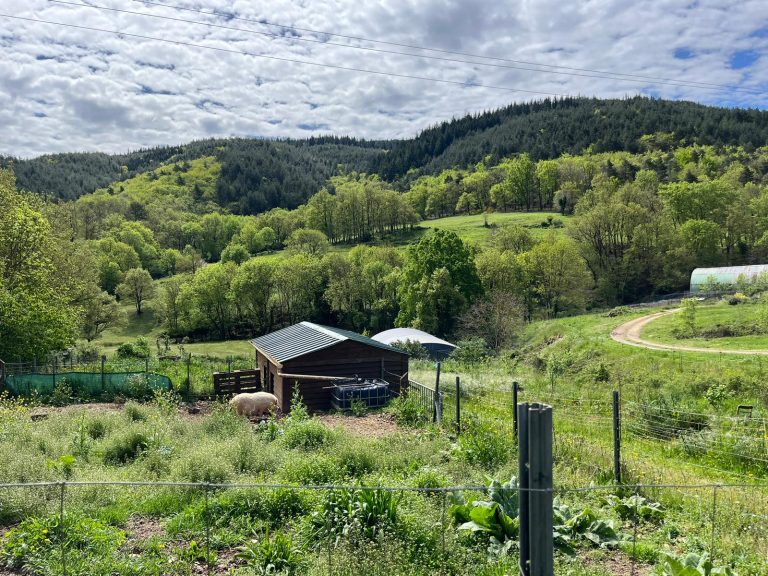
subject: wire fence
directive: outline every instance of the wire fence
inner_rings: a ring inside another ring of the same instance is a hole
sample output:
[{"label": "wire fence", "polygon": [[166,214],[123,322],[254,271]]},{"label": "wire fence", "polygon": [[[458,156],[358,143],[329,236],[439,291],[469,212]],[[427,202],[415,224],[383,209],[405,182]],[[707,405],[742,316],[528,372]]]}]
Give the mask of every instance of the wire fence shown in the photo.
[{"label": "wire fence", "polygon": [[[489,488],[475,485],[426,488],[407,486],[303,485],[256,483],[118,482],[60,481],[0,485],[0,518],[25,517],[54,520],[48,539],[49,566],[64,576],[91,573],[82,569],[82,550],[88,549],[87,535],[72,535],[84,518],[124,527],[132,546],[142,548],[141,538],[166,538],[167,554],[190,559],[197,573],[226,574],[239,563],[233,551],[251,539],[269,539],[269,533],[257,527],[286,527],[299,516],[311,516],[315,529],[297,536],[296,545],[305,551],[308,562],[326,574],[345,574],[343,550],[369,551],[374,542],[382,556],[402,556],[403,537],[397,526],[401,517],[414,511],[427,516],[423,525],[435,527],[430,540],[437,558],[448,558],[450,547],[478,545],[461,537],[462,531],[452,513],[452,502],[484,498]],[[615,531],[613,542],[604,546],[619,551],[633,574],[646,573],[653,560],[638,551],[646,549],[652,534],[663,529],[668,533],[671,549],[695,538],[701,551],[708,552],[716,564],[730,564],[737,558],[760,563],[768,558],[768,484],[648,484],[554,487],[556,525],[588,509],[596,510],[597,518],[608,520]],[[397,511],[379,516],[369,513],[361,531],[356,531],[335,503],[363,493],[388,501]],[[550,492],[543,490],[497,487],[494,501],[507,502],[522,492]],[[596,543],[581,535],[571,522],[571,540],[585,553]],[[465,574],[482,573],[482,565],[467,567]],[[487,557],[488,566],[500,561],[498,557]],[[116,508],[123,514],[122,520],[115,519]],[[160,502],[169,510],[157,513]],[[608,566],[611,557],[602,556]],[[146,528],[154,520],[153,530]]]}]

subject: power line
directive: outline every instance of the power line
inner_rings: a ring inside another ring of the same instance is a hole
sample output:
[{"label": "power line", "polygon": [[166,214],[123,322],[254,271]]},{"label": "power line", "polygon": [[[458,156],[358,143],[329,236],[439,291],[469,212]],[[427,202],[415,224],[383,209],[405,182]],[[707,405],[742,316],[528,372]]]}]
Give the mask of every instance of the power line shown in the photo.
[{"label": "power line", "polygon": [[[85,4],[63,0],[49,0],[49,2],[69,6],[109,11],[176,22],[206,26],[214,28],[260,35],[275,39],[295,41],[364,51],[425,59],[453,63],[466,64],[501,69],[507,69],[528,71],[540,73],[612,80],[618,80],[646,85],[650,82],[643,80],[623,77],[610,73],[597,74],[551,70],[547,70],[525,66],[472,61],[453,58],[397,51],[365,46],[359,46],[302,37],[285,37],[274,33],[192,20],[91,4]],[[651,83],[679,87],[687,87],[705,90],[721,91],[727,89],[732,91],[753,92],[753,90],[720,86],[710,86],[703,83],[678,80],[658,80]],[[188,10],[184,8],[176,8],[180,10]]]},{"label": "power line", "polygon": [[207,49],[222,52],[278,61],[346,71],[357,72],[383,76],[426,81],[460,86],[466,88],[482,88],[512,92],[561,97],[567,97],[567,94],[530,90],[518,88],[452,80],[353,67],[337,65],[256,53],[227,48],[204,45],[178,40],[167,39],[119,31],[25,17],[0,13],[0,17],[30,22],[47,24],[76,29],[113,34],[118,36],[135,38],[191,47]]},{"label": "power line", "polygon": [[[133,0],[144,4],[197,13],[210,16],[222,17],[228,20],[236,20],[284,29],[352,40],[392,46],[495,61],[554,69],[548,70],[533,69],[535,71],[557,73],[552,71],[557,69],[606,75],[607,76],[587,76],[592,77],[614,79],[634,79],[650,81],[660,84],[681,82],[680,86],[688,86],[702,88],[708,87],[717,89],[762,94],[760,90],[740,88],[727,85],[697,81],[684,81],[671,78],[649,76],[559,65],[544,64],[536,62],[482,55],[465,52],[374,39],[360,36],[348,35],[287,25],[269,21],[264,19],[260,20],[239,17],[232,13],[225,13],[214,10],[208,11],[158,2],[151,0]],[[316,42],[360,49],[376,50],[370,48],[325,42],[316,40]],[[292,40],[311,41],[293,36]],[[434,58],[429,56],[412,55],[427,58]],[[481,63],[473,62],[473,64],[486,65]],[[397,54],[404,54],[396,52],[391,52]],[[530,68],[519,68],[525,70]]]}]

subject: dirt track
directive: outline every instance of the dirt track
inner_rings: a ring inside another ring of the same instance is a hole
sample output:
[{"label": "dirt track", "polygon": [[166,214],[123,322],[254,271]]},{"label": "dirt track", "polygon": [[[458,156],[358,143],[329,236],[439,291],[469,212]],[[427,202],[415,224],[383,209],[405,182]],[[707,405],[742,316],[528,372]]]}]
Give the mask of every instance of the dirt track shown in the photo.
[{"label": "dirt track", "polygon": [[647,324],[661,317],[678,312],[680,308],[655,313],[634,319],[621,325],[612,331],[611,338],[620,343],[653,350],[670,351],[695,352],[722,354],[755,355],[768,355],[768,350],[763,349],[755,350],[739,350],[682,346],[661,343],[645,340],[641,336],[641,331]]}]

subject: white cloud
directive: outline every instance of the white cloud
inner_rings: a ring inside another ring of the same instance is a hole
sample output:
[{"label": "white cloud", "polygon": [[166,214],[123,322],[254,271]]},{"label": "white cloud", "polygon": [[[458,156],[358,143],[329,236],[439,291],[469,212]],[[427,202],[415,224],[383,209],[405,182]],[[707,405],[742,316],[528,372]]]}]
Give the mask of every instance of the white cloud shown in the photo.
[{"label": "white cloud", "polygon": [[[376,53],[296,40],[290,32],[278,39],[252,33],[34,0],[5,0],[0,12],[263,55],[329,64],[551,93],[611,97],[643,93],[715,104],[766,107],[768,34],[754,32],[768,29],[768,3],[761,1],[588,0],[576,3],[547,0],[491,1],[383,0],[372,4],[349,0],[253,2],[246,0],[160,0],[168,3],[345,34],[538,63],[736,86],[763,91],[756,94],[587,77],[549,74]],[[407,137],[439,121],[536,97],[530,94],[382,76],[319,67],[0,17],[0,121],[5,128],[0,153],[24,156],[71,150],[120,151],[213,136],[305,137],[314,132],[373,138]],[[97,5],[264,32],[280,30],[241,21],[146,5],[133,0],[75,0]],[[735,54],[746,51],[761,55],[753,64],[737,69],[731,66]],[[366,43],[303,33],[302,38],[370,46]],[[386,50],[419,52],[380,44]]]}]

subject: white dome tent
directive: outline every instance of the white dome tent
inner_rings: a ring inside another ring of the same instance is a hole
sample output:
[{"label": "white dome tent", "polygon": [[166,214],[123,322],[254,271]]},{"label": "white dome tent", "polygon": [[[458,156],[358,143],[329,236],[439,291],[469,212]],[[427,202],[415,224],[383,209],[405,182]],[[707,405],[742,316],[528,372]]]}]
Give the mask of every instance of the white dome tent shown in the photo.
[{"label": "white dome tent", "polygon": [[422,345],[427,351],[431,358],[438,360],[443,359],[456,349],[456,345],[441,339],[426,332],[413,328],[395,328],[378,333],[371,338],[383,344],[392,345],[398,342],[416,342]]}]

